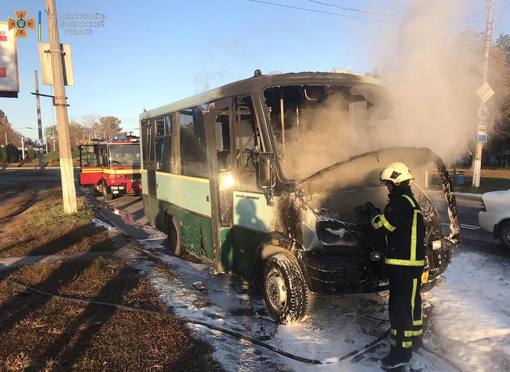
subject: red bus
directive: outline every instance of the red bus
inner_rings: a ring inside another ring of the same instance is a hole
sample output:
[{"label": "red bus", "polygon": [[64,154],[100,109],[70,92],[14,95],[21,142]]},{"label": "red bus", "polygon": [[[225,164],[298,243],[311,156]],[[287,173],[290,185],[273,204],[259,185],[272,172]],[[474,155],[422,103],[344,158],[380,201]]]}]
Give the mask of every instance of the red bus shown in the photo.
[{"label": "red bus", "polygon": [[127,194],[131,194],[140,195],[142,188],[140,166],[140,146],[139,137],[133,136],[111,136],[107,141],[87,141],[82,143],[78,146],[80,158],[80,175],[79,179],[80,185],[91,187],[94,192],[98,192],[104,195],[105,200],[112,200],[114,196],[119,196]]}]

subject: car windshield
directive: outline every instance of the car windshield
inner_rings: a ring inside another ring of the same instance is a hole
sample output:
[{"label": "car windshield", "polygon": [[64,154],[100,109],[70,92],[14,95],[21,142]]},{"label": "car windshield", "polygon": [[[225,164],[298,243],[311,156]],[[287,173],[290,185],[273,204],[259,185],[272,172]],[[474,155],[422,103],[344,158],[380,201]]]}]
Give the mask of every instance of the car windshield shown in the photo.
[{"label": "car windshield", "polygon": [[327,166],[374,148],[366,136],[375,122],[386,115],[379,104],[381,93],[380,88],[375,85],[363,84],[356,85],[314,85],[273,87],[265,90],[264,95],[266,104],[270,114],[271,126],[275,139],[279,161],[287,179],[301,179]]},{"label": "car windshield", "polygon": [[128,166],[136,165],[140,165],[140,145],[136,143],[131,144],[112,144],[108,146],[109,157],[109,161],[110,165],[130,165]]}]

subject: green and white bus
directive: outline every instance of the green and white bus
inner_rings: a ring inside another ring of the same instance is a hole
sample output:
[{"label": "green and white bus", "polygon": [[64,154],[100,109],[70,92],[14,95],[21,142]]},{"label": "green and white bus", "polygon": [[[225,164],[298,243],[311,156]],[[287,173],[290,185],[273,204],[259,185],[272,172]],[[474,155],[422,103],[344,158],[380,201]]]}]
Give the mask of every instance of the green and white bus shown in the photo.
[{"label": "green and white bus", "polygon": [[[274,319],[284,324],[302,319],[307,312],[309,291],[320,293],[367,293],[384,289],[387,283],[383,269],[384,241],[370,229],[369,215],[374,207],[384,208],[387,201],[387,189],[378,182],[379,169],[394,161],[405,162],[417,178],[412,188],[422,208],[427,224],[427,254],[423,290],[431,288],[450,263],[453,246],[460,241],[458,217],[451,182],[442,160],[428,148],[374,148],[368,133],[377,132],[377,123],[389,118],[384,90],[379,80],[348,73],[298,73],[263,75],[257,70],[253,77],[232,83],[155,109],[147,110],[140,115],[143,197],[145,215],[154,226],[167,234],[170,247],[176,255],[186,252],[211,261],[217,273],[231,272],[255,283],[263,294],[269,312]],[[419,186],[423,175],[431,170],[438,170],[450,211],[450,236],[444,236],[435,207]]]}]

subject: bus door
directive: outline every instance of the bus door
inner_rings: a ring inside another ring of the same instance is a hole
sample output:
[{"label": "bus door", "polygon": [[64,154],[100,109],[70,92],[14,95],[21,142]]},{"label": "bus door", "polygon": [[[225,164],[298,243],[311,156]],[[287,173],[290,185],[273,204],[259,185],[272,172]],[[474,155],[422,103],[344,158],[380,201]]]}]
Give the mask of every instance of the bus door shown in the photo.
[{"label": "bus door", "polygon": [[[143,151],[142,157],[143,161],[143,168],[146,172],[146,180],[143,180],[143,193],[147,189],[148,204],[153,205],[151,204],[157,201],[156,188],[157,188],[156,181],[156,170],[155,149],[154,122],[150,119],[142,123],[143,136],[141,137],[144,142],[142,145]],[[152,207],[150,209],[146,209],[146,215],[150,222],[154,225],[156,215],[149,215],[149,210],[158,210]]]},{"label": "bus door", "polygon": [[213,242],[215,255],[214,260],[214,267],[217,272],[230,271],[231,267],[232,258],[229,235],[232,221],[232,196],[231,189],[228,185],[233,176],[232,170],[230,166],[230,139],[228,135],[229,131],[229,116],[231,105],[230,106],[231,99],[224,99],[210,105],[208,112],[204,112],[204,116],[210,190],[211,220],[213,235]]},{"label": "bus door", "polygon": [[261,222],[257,223],[252,221],[258,220],[255,212],[256,205],[265,203],[264,195],[257,186],[254,158],[258,149],[262,148],[250,96],[245,96],[225,99],[210,105],[210,110],[206,115],[206,143],[208,147],[208,158],[214,161],[209,161],[211,204],[212,211],[213,237],[215,245],[215,262],[218,266],[216,270],[234,271],[246,277],[250,276],[253,260],[254,252],[263,234],[268,230]]}]

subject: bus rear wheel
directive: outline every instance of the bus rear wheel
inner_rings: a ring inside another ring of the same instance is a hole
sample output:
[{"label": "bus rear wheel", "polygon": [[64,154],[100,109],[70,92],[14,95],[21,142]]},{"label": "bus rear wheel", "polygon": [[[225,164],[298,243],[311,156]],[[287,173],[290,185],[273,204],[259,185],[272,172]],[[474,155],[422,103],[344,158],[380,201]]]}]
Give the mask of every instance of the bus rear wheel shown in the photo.
[{"label": "bus rear wheel", "polygon": [[282,324],[289,324],[300,320],[306,315],[308,306],[308,292],[306,282],[300,266],[294,257],[288,254],[283,253],[279,253],[267,258],[264,263],[263,278],[263,292],[266,305],[269,313],[276,321]]}]

